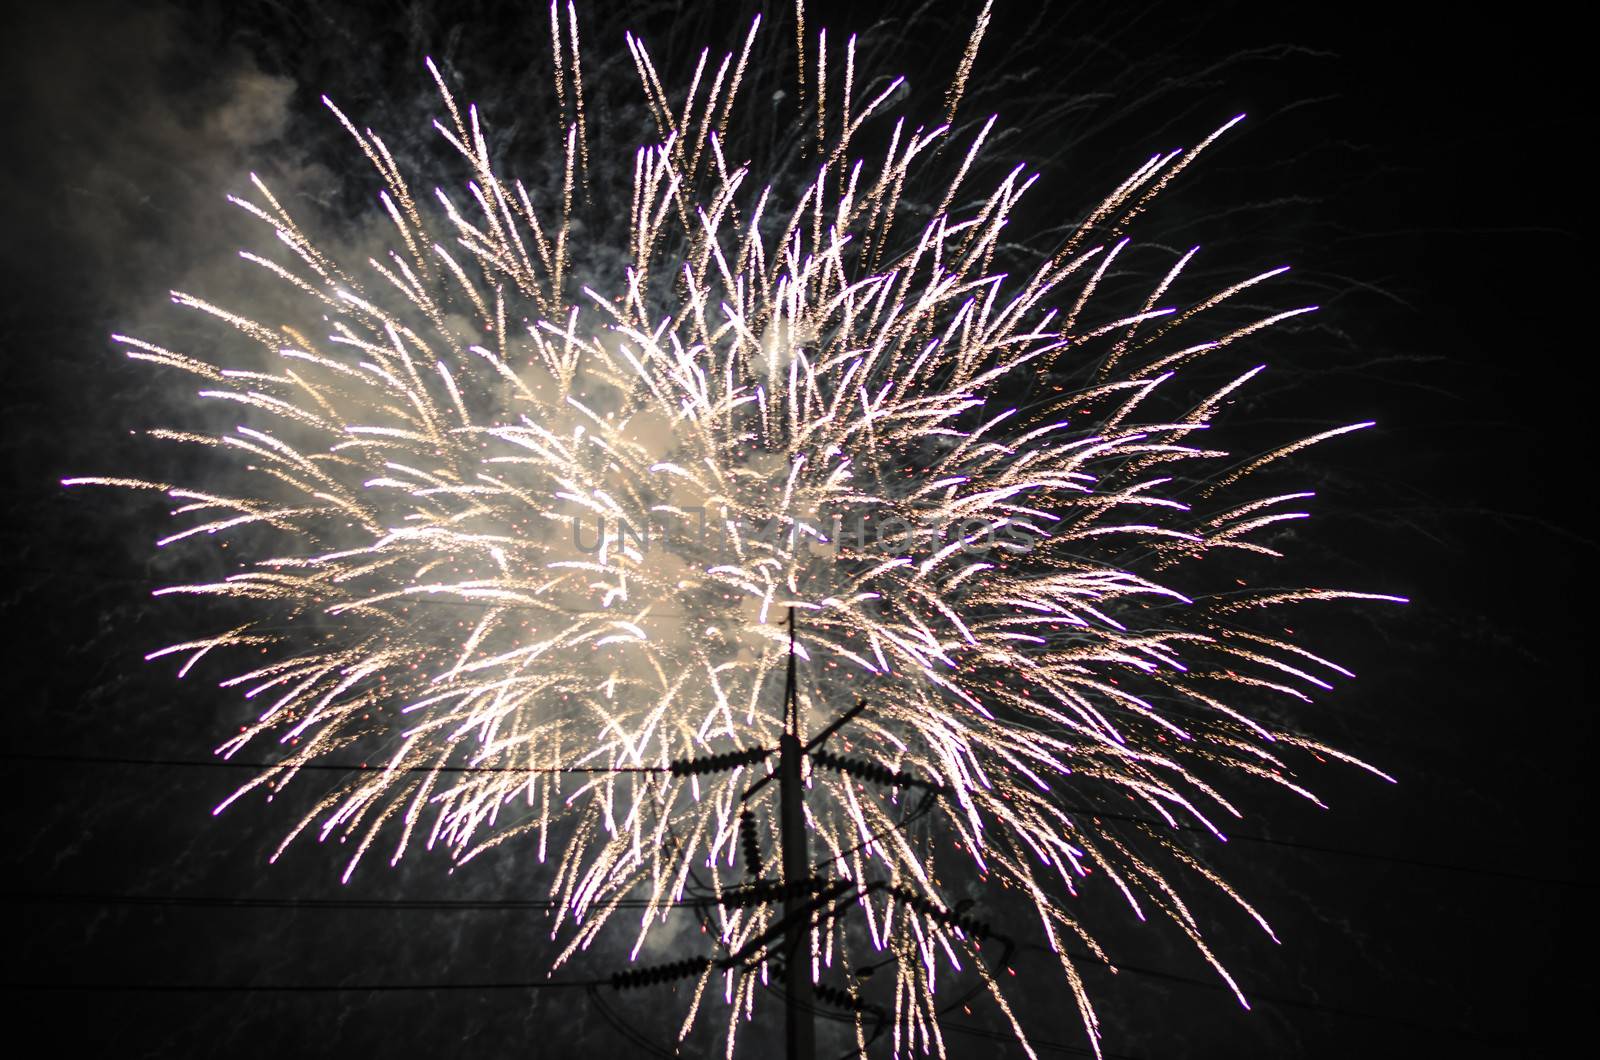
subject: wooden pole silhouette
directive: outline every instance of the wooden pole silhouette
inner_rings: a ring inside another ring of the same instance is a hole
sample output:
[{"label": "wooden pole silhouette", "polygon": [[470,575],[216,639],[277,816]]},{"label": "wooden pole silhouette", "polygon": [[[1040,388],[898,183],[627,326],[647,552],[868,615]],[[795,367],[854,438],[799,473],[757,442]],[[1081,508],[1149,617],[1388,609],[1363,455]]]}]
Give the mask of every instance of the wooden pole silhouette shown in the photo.
[{"label": "wooden pole silhouette", "polygon": [[812,974],[810,918],[801,914],[810,898],[796,886],[810,875],[802,777],[803,747],[800,740],[796,678],[795,611],[789,608],[789,653],[787,670],[785,728],[779,743],[780,836],[783,880],[789,886],[784,901],[784,915],[790,922],[784,938],[786,1011],[785,1022],[785,1054],[788,1060],[815,1060],[815,1040],[813,1019],[814,997]]}]

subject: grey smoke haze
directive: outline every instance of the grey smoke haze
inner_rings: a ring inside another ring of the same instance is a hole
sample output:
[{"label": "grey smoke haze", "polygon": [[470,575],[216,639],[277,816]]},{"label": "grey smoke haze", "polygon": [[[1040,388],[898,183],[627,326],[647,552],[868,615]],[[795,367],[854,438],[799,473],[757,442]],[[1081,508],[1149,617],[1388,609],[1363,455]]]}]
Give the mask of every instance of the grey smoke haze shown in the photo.
[{"label": "grey smoke haze", "polygon": [[[176,10],[165,7],[125,7],[109,12],[69,3],[33,15],[20,67],[8,70],[21,87],[7,96],[24,123],[23,167],[4,170],[5,195],[41,214],[55,238],[35,250],[55,259],[71,259],[93,308],[121,318],[163,295],[162,283],[177,285],[213,272],[227,252],[227,228],[237,226],[223,198],[224,189],[240,188],[251,170],[268,170],[297,181],[311,177],[285,137],[294,84],[265,73],[242,50],[229,50],[197,65]],[[196,252],[217,254],[217,260],[196,261]]]},{"label": "grey smoke haze", "polygon": [[[239,247],[271,251],[267,229],[224,201],[226,191],[252,197],[247,174],[258,172],[336,259],[357,261],[385,246],[380,215],[370,208],[377,181],[316,100],[323,87],[266,72],[251,46],[219,44],[214,33],[191,28],[176,8],[158,8],[87,19],[63,12],[43,18],[38,55],[73,58],[65,70],[45,59],[23,72],[30,89],[22,105],[43,145],[20,199],[36,203],[57,235],[48,249],[53,275],[74,274],[87,318],[98,321],[97,349],[80,350],[76,372],[104,362],[108,374],[83,392],[98,404],[82,413],[108,437],[134,426],[229,414],[197,411],[188,382],[173,388],[142,369],[130,373],[102,336],[114,329],[182,350],[228,338],[225,328],[168,305],[165,292],[175,287],[272,324],[278,308],[297,317],[304,309],[283,287],[237,257]],[[147,873],[149,890],[241,891],[240,876],[269,893],[320,891],[337,880],[342,851],[304,842],[270,871],[258,867],[316,789],[308,784],[271,807],[251,807],[217,822],[205,815],[217,799],[192,789],[173,793],[170,819],[161,826],[188,854],[184,873]],[[504,934],[480,922],[438,919],[423,928],[341,921],[318,940],[376,979],[533,978],[549,961],[540,918],[533,914]],[[508,847],[450,875],[445,855],[416,853],[394,870],[376,858],[357,879],[375,893],[406,897],[438,892],[461,898],[541,894],[548,877],[522,847]],[[492,1040],[539,1038],[563,1051],[593,1040],[584,1013],[575,1027],[538,1013],[551,999],[536,996],[528,1007],[498,1006],[492,1016],[458,1018],[458,1035],[489,1034]],[[169,723],[171,745],[187,757],[249,714],[228,696],[204,687],[185,691],[198,712]],[[682,1006],[632,994],[626,1010],[657,1041],[671,1040]],[[217,941],[205,964],[231,977],[256,954],[262,938],[246,930]],[[151,512],[135,519],[133,502],[96,501],[101,517],[135,529],[115,534],[137,555],[145,551]],[[621,921],[585,956],[584,967],[604,971],[625,964],[633,939]],[[679,913],[648,943],[646,959],[668,959],[699,934],[688,913]],[[336,1041],[347,1023],[354,1040],[404,1046],[402,1035],[344,1013],[324,1033]],[[273,955],[251,971],[284,983],[306,978],[305,962],[290,951]],[[438,109],[419,68],[409,94],[393,105],[404,114]],[[74,472],[129,467],[129,458],[90,451]],[[228,1025],[225,1042],[248,1051],[262,1020]],[[379,115],[369,120],[388,138],[412,142],[420,121],[395,129]],[[110,630],[98,647],[126,668],[133,655]],[[359,55],[357,43],[335,39],[329,53]],[[158,670],[145,675],[152,693],[171,678]],[[720,1020],[700,1024],[706,1045]],[[512,100],[496,100],[490,115],[512,108]],[[352,106],[358,125],[370,118]],[[135,466],[156,473],[144,457]],[[114,625],[137,625],[124,615]]]},{"label": "grey smoke haze", "polygon": [[[1375,416],[1405,432],[1381,470],[1363,452],[1331,468],[1325,502],[1340,536],[1329,578],[1369,577],[1422,599],[1415,627],[1348,637],[1335,646],[1364,678],[1314,723],[1332,741],[1370,748],[1405,780],[1399,795],[1328,774],[1333,813],[1275,818],[1259,830],[1279,840],[1574,879],[1580,763],[1592,721],[1573,672],[1585,626],[1567,613],[1580,570],[1551,497],[1567,495],[1542,432],[1500,430],[1520,406],[1574,434],[1591,417],[1524,371],[1533,353],[1577,379],[1552,307],[1583,304],[1559,263],[1571,194],[1536,165],[1582,118],[1562,111],[1564,57],[1545,20],[1438,18],[1416,31],[1398,8],[1373,15],[1280,5],[1289,29],[1251,9],[1076,6],[979,57],[1009,116],[1021,120],[1071,89],[1073,114],[1041,135],[1000,140],[1048,163],[1040,201],[1087,200],[1145,151],[1176,145],[1244,108],[1243,155],[1220,152],[1191,185],[1169,231],[1179,250],[1222,229],[1250,252],[1225,264],[1294,262],[1326,330],[1283,379],[1300,415]],[[258,171],[329,244],[362,253],[376,180],[316,100],[326,90],[401,149],[424,143],[435,104],[419,62],[431,50],[511,133],[539,123],[513,54],[539,46],[543,9],[490,4],[312,5],[286,0],[205,9],[200,3],[7,5],[0,93],[8,120],[0,194],[7,217],[0,266],[9,495],[7,737],[23,751],[198,759],[237,720],[216,688],[140,662],[177,624],[147,599],[160,503],[61,491],[60,475],[151,465],[160,453],[118,454],[130,431],[194,406],[158,373],[126,363],[106,336],[124,330],[179,347],[224,333],[166,300],[175,286],[229,305],[280,296],[236,250],[271,248],[265,229],[223,200]],[[1146,1057],[1286,1055],[1512,1055],[1584,1008],[1565,972],[1586,891],[1237,841],[1218,856],[1279,927],[1283,947],[1233,946],[1226,955],[1258,1002],[1246,1015],[1174,946],[1118,936],[1121,976],[1091,968],[1114,1053]],[[262,861],[301,805],[290,798],[218,822],[207,813],[237,780],[214,772],[7,762],[20,787],[6,844],[17,886],[41,890],[390,899],[542,898],[541,870],[520,851],[489,855],[452,876],[445,856],[374,862],[339,889],[340,852],[306,843],[269,871]],[[549,953],[543,912],[74,907],[24,906],[18,975],[55,981],[514,981],[540,978]],[[457,991],[383,995],[21,995],[51,1040],[127,1055],[626,1055],[632,1048],[580,994]],[[680,42],[725,41],[726,5],[656,6],[658,25],[683,20]],[[606,999],[661,1040],[670,1039],[680,998],[646,991]],[[1496,571],[1509,543],[1551,569],[1540,585]],[[1538,703],[1541,737],[1506,739],[1501,717]],[[1452,356],[1446,385],[1407,351],[1444,349]],[[1399,279],[1427,314],[1420,323],[1381,292]],[[952,1037],[954,1056],[1006,1056],[1003,1045]],[[1065,1010],[1054,980],[1026,994],[1037,1012]],[[1468,506],[1537,515],[1461,526]],[[517,40],[474,70],[468,57],[489,37]],[[1044,1035],[1078,1046],[1079,1029],[1063,1016]],[[686,945],[699,934],[687,919],[656,938]],[[1537,78],[1516,72],[1518,48],[1540,59]],[[938,32],[900,51],[939,53]],[[1492,384],[1474,380],[1474,355],[1493,367]],[[618,36],[588,46],[624,55]],[[1023,21],[1050,5],[1014,5]]]}]

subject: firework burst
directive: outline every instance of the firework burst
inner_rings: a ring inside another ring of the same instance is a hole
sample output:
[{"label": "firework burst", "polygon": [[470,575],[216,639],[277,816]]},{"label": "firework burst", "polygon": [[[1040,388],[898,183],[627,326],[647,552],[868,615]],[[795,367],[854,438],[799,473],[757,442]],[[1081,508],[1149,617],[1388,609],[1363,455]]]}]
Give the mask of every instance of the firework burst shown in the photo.
[{"label": "firework burst", "polygon": [[[1257,471],[1352,424],[1242,459],[1203,442],[1218,413],[1259,368],[1195,391],[1194,366],[1306,308],[1201,337],[1207,313],[1282,269],[1174,305],[1192,250],[1157,271],[1133,305],[1101,308],[1138,214],[1218,136],[1143,163],[1058,244],[1008,276],[1002,232],[1034,178],[1021,166],[974,191],[974,171],[996,119],[957,141],[951,129],[988,17],[979,20],[934,128],[894,118],[900,80],[860,88],[854,44],[800,33],[801,115],[789,170],[762,174],[741,160],[739,113],[759,26],[720,61],[703,53],[684,94],[669,93],[641,41],[626,40],[658,136],[632,153],[631,181],[601,182],[599,160],[619,157],[586,119],[576,15],[551,10],[560,155],[556,180],[531,186],[500,176],[476,108],[462,108],[431,62],[445,110],[437,131],[472,174],[464,189],[417,195],[382,139],[335,112],[380,174],[389,248],[363,262],[335,261],[260,182],[242,206],[276,233],[282,253],[243,255],[298,302],[298,320],[268,322],[180,293],[176,303],[230,324],[237,337],[203,358],[120,335],[129,356],[202,382],[198,397],[231,410],[236,427],[155,434],[208,452],[206,487],[129,478],[72,479],[162,492],[176,502],[177,529],[159,543],[230,544],[225,577],[159,589],[160,595],[228,599],[240,623],[154,653],[195,663],[212,652],[247,648],[252,662],[224,681],[260,710],[218,753],[270,747],[272,762],[229,799],[282,790],[313,762],[359,761],[288,834],[348,840],[347,876],[366,858],[441,847],[458,862],[519,836],[550,861],[565,963],[616,923],[623,897],[648,899],[632,948],[685,896],[733,887],[740,842],[744,791],[771,763],[694,773],[682,764],[724,752],[774,747],[783,729],[788,613],[795,613],[801,736],[866,703],[838,739],[878,768],[942,789],[936,800],[840,772],[812,772],[807,807],[818,880],[884,884],[858,903],[867,942],[893,952],[893,1051],[944,1050],[937,1023],[939,977],[972,968],[1026,1039],[940,879],[955,855],[1030,900],[1097,1046],[1100,1033],[1067,941],[1104,955],[1065,897],[1104,877],[1138,916],[1170,919],[1227,979],[1180,895],[1199,880],[1250,906],[1173,838],[1177,828],[1240,815],[1221,788],[1242,775],[1312,798],[1292,770],[1305,751],[1356,761],[1260,719],[1268,697],[1297,702],[1348,672],[1256,622],[1261,609],[1369,593],[1205,588],[1217,555],[1277,557],[1269,536],[1309,493],[1250,491]],[[686,1035],[713,982],[726,1000],[728,1050],[762,980],[772,905],[725,903],[708,915],[720,960],[702,971],[682,1027]],[[837,917],[813,928],[814,974],[848,974],[861,940]],[[1169,826],[1110,832],[1080,810],[1137,805]],[[614,275],[601,280],[590,238],[625,218]],[[771,861],[759,826],[745,842],[746,860]]]}]

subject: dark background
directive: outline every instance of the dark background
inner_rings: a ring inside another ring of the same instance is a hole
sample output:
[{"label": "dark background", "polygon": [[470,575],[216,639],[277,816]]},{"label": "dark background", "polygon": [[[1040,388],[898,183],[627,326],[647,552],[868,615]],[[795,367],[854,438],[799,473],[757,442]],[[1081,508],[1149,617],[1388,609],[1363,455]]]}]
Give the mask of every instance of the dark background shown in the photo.
[{"label": "dark background", "polygon": [[[1037,123],[1001,147],[1032,158],[1047,178],[1030,209],[1080,208],[1152,150],[1194,140],[1242,109],[1253,118],[1178,197],[1172,239],[1219,239],[1239,270],[1289,260],[1325,308],[1253,412],[1266,425],[1379,420],[1380,429],[1313,455],[1321,497],[1303,568],[1310,579],[1412,597],[1405,610],[1350,608],[1316,643],[1362,675],[1305,716],[1305,729],[1378,763],[1399,785],[1331,766],[1315,779],[1329,812],[1280,800],[1261,805],[1214,863],[1275,922],[1278,947],[1217,907],[1201,915],[1255,1008],[1246,1014],[1184,946],[1113,931],[1120,976],[1089,968],[1113,1056],[1551,1056],[1588,1015],[1594,986],[1590,837],[1591,345],[1577,214],[1590,194],[1575,28],[1530,5],[1480,17],[1463,8],[1065,5],[1047,10],[1002,4],[975,73],[1001,114]],[[237,223],[220,197],[256,167],[340,215],[342,145],[315,103],[322,90],[383,131],[416,129],[427,100],[420,55],[454,55],[479,100],[516,81],[519,50],[547,42],[543,12],[470,4],[434,9],[263,3],[232,7],[12,6],[4,29],[3,300],[5,663],[6,988],[14,1031],[101,1055],[628,1055],[634,1049],[583,994],[517,989],[242,991],[249,985],[513,984],[540,979],[548,946],[543,913],[501,905],[400,906],[396,901],[494,902],[543,897],[538,871],[511,855],[450,875],[439,857],[336,881],[341,861],[311,847],[264,865],[289,816],[254,808],[218,821],[208,812],[240,779],[226,771],[108,761],[202,759],[228,728],[214,690],[139,661],[173,624],[146,592],[165,572],[150,558],[157,511],[122,499],[62,491],[60,477],[141,467],[130,433],[170,399],[111,351],[110,331],[163,336],[162,292],[224,274]],[[949,70],[975,4],[915,21],[897,7],[877,31],[905,70]],[[1032,1028],[1067,1055],[1084,1043],[1057,973],[1027,953],[1018,960]],[[647,40],[735,47],[747,7],[641,10]],[[653,1028],[662,999],[643,992],[605,998],[625,1019]],[[1009,1056],[1006,1045],[952,1031],[953,1056]],[[812,11],[811,25],[869,30],[872,12]],[[501,119],[514,135],[523,102],[508,88]],[[588,37],[587,54],[621,49],[620,39]],[[977,1004],[967,1028],[1003,1026]],[[780,5],[767,32],[791,33]]]}]

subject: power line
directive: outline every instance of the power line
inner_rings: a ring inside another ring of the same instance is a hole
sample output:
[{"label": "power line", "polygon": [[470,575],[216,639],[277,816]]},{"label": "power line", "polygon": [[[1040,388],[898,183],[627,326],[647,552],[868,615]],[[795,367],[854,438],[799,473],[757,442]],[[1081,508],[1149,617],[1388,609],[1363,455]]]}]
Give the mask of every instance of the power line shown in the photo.
[{"label": "power line", "polygon": [[[1549,877],[1484,866],[1472,866],[1286,840],[1251,834],[1228,833],[1227,839],[1441,871],[1498,878],[1548,886],[1593,889],[1596,882]],[[2,752],[0,760],[29,762],[144,767],[201,768],[228,768],[260,771],[282,767],[282,763],[214,759],[208,760],[122,756]],[[670,773],[670,766],[482,766],[403,766],[399,773],[502,774],[541,775],[545,774]],[[1171,824],[1161,819],[1088,806],[1062,806],[1066,812],[1193,832],[1206,831],[1197,825]],[[383,772],[389,767],[359,763],[311,762],[295,766],[296,770],[330,772]]]},{"label": "power line", "polygon": [[[14,891],[4,893],[5,900],[36,904],[71,905],[76,904],[211,908],[413,911],[552,911],[562,905],[557,900],[476,900],[464,899],[380,900],[292,898],[230,898],[217,896],[149,895],[118,893]],[[75,983],[6,983],[0,988],[103,992],[125,989],[131,992],[207,992],[240,993],[252,991],[324,993],[338,991],[511,990],[569,986],[611,986],[610,978],[597,980],[476,983],[342,984],[123,984],[105,982]],[[1468,1040],[1485,1041],[1460,1029],[1415,1023],[1398,1018],[1248,990],[1250,1002],[1299,1009],[1424,1031],[1451,1034]],[[1212,991],[1232,993],[1224,983],[1159,968],[1111,960],[1087,951],[1062,950],[1069,959]],[[658,907],[693,909],[718,905],[716,899],[710,896],[654,903]],[[647,899],[621,899],[614,904],[618,908],[643,908],[651,905]],[[1038,943],[1018,943],[1019,948],[1044,953],[1054,952]]]},{"label": "power line", "polygon": [[[1099,1053],[1088,1047],[1041,1039],[1028,1035],[1028,1044],[1036,1050],[1069,1055],[1104,1057],[1108,1060],[1138,1060],[1130,1055],[1101,1050]],[[967,1024],[951,1022],[941,1019],[937,1021],[942,1029],[959,1034],[1015,1045],[1017,1039],[1014,1034],[990,1030]]]},{"label": "power line", "polygon": [[[11,981],[0,983],[0,990],[51,993],[234,994],[293,994],[468,992],[521,992],[548,989],[595,989],[614,985],[609,977],[604,979],[555,979],[531,981],[447,982],[246,983],[186,982],[157,983],[122,980],[62,981]],[[1488,1043],[1493,1041],[1457,1028],[1417,1023],[1385,1016],[1293,999],[1278,998],[1251,992],[1250,1000],[1268,1005],[1293,1008],[1376,1022],[1434,1034],[1442,1033],[1465,1040]],[[1220,991],[1226,987],[1173,973],[1117,963],[1119,970]],[[950,1025],[941,1020],[940,1024],[956,1031],[1012,1042],[1015,1038],[965,1025]],[[1052,1042],[1051,1047],[1059,1051],[1088,1053],[1087,1049]],[[1097,963],[1107,963],[1089,955],[1070,954]],[[1035,1046],[1044,1044],[1029,1038]]]},{"label": "power line", "polygon": [[[1277,1007],[1287,1007],[1402,1027],[1413,1030],[1452,1035],[1469,1041],[1484,1042],[1488,1040],[1462,1029],[1419,1023],[1385,1015],[1343,1008],[1316,1002],[1248,990],[1244,992],[1249,1001]],[[1062,951],[1073,960],[1104,965],[1116,971],[1125,971],[1151,978],[1155,978],[1212,991],[1233,994],[1232,988],[1222,982],[1194,977],[1162,969],[1103,959],[1088,951],[1076,951],[1063,947]],[[1034,943],[1021,943],[1020,948],[1041,952],[1053,953],[1049,947]]]},{"label": "power line", "polygon": [[555,980],[508,982],[356,983],[332,983],[324,984],[290,983],[241,984],[225,983],[153,983],[103,980],[75,982],[0,982],[2,990],[50,992],[223,994],[254,993],[362,993],[460,991],[524,991],[544,989],[566,989],[610,986],[608,978],[587,980]]},{"label": "power line", "polygon": [[[546,989],[586,989],[612,1022],[613,1014],[603,1002],[597,988],[609,985],[609,980],[549,980],[534,982],[439,983],[404,984],[384,983],[316,984],[223,984],[207,983],[133,984],[110,981],[68,983],[14,982],[0,983],[0,990],[54,993],[72,992],[91,993],[224,994],[248,993],[315,994],[395,992],[524,991]],[[1015,1036],[964,1024],[938,1020],[941,1027],[954,1033],[996,1041],[1015,1043]],[[1089,1048],[1030,1037],[1029,1043],[1037,1049],[1071,1055],[1097,1055]],[[1136,1060],[1124,1054],[1101,1051],[1099,1055],[1115,1060]]]},{"label": "power line", "polygon": [[421,765],[396,768],[365,763],[310,762],[296,764],[224,759],[200,760],[189,759],[4,752],[0,758],[11,761],[188,768],[227,768],[259,771],[292,767],[296,771],[429,773],[476,774],[588,774],[670,773],[669,766],[503,766]]},{"label": "power line", "polygon": [[[607,1020],[635,1045],[650,1046],[603,1004],[599,987],[618,987],[618,978],[498,982],[233,984],[227,983],[24,982],[0,984],[0,988],[23,991],[191,994],[259,993],[292,994],[530,991],[542,989],[585,989]],[[36,893],[12,896],[34,902],[228,908],[298,908],[403,911],[554,911],[564,904],[553,900],[404,900],[236,898],[187,896]],[[19,761],[176,768],[231,768],[257,771],[286,768],[284,763],[49,754],[5,753],[2,758]],[[682,762],[664,766],[508,766],[432,765],[404,767],[393,771],[462,774],[534,774],[679,773]],[[1232,837],[1246,841],[1434,869],[1525,880],[1560,886],[1584,886],[1573,881],[1543,879],[1499,870],[1446,864],[1246,835]],[[1468,1032],[1252,991],[1250,997],[1258,1003],[1324,1013],[1482,1041]],[[1102,964],[1115,969],[1218,992],[1222,984],[1164,970],[1110,961],[1088,953],[1064,951],[1071,960]],[[1199,831],[1199,827],[1099,808],[1063,806],[1070,813],[1184,831]],[[668,903],[626,898],[603,904],[613,908],[670,907],[706,908],[719,902],[711,895]],[[357,763],[307,762],[288,768],[349,773],[386,771],[388,767]],[[1012,1037],[982,1028],[938,1020],[950,1032],[1000,1041],[1012,1041]],[[1037,1049],[1089,1056],[1091,1050],[1062,1043],[1034,1041]],[[794,1023],[795,1009],[804,1010],[806,1028],[813,1010],[808,998],[792,998],[787,1022]],[[794,709],[794,651],[790,649],[787,697],[791,716]],[[922,807],[892,827],[903,828],[927,809],[929,798]],[[794,733],[793,717],[786,718],[786,732]],[[798,754],[790,765],[798,782]],[[1029,950],[1048,951],[1048,947],[1024,943]],[[785,878],[798,871],[785,864]],[[785,952],[795,946],[786,936]],[[802,977],[809,996],[809,974]],[[801,845],[799,859],[807,860]]]},{"label": "power line", "polygon": [[[1539,876],[1480,866],[1472,866],[1410,858],[1396,855],[1277,839],[1258,835],[1228,832],[1226,841],[1237,840],[1286,848],[1472,875],[1481,875],[1551,886],[1591,889],[1597,886],[1594,882]],[[1210,832],[1198,825],[1172,824],[1162,820],[1088,807],[1062,806],[1065,811],[1085,815],[1166,827],[1181,831]]]},{"label": "power line", "polygon": [[[385,899],[244,897],[116,893],[109,892],[9,891],[4,894],[5,900],[34,904],[63,905],[114,905],[195,908],[353,910],[473,912],[477,911],[553,911],[563,907],[562,901],[551,899]],[[717,905],[715,898],[655,902],[653,907],[692,908]],[[652,907],[648,899],[621,899],[611,903],[599,903],[606,907],[635,909]]]}]

